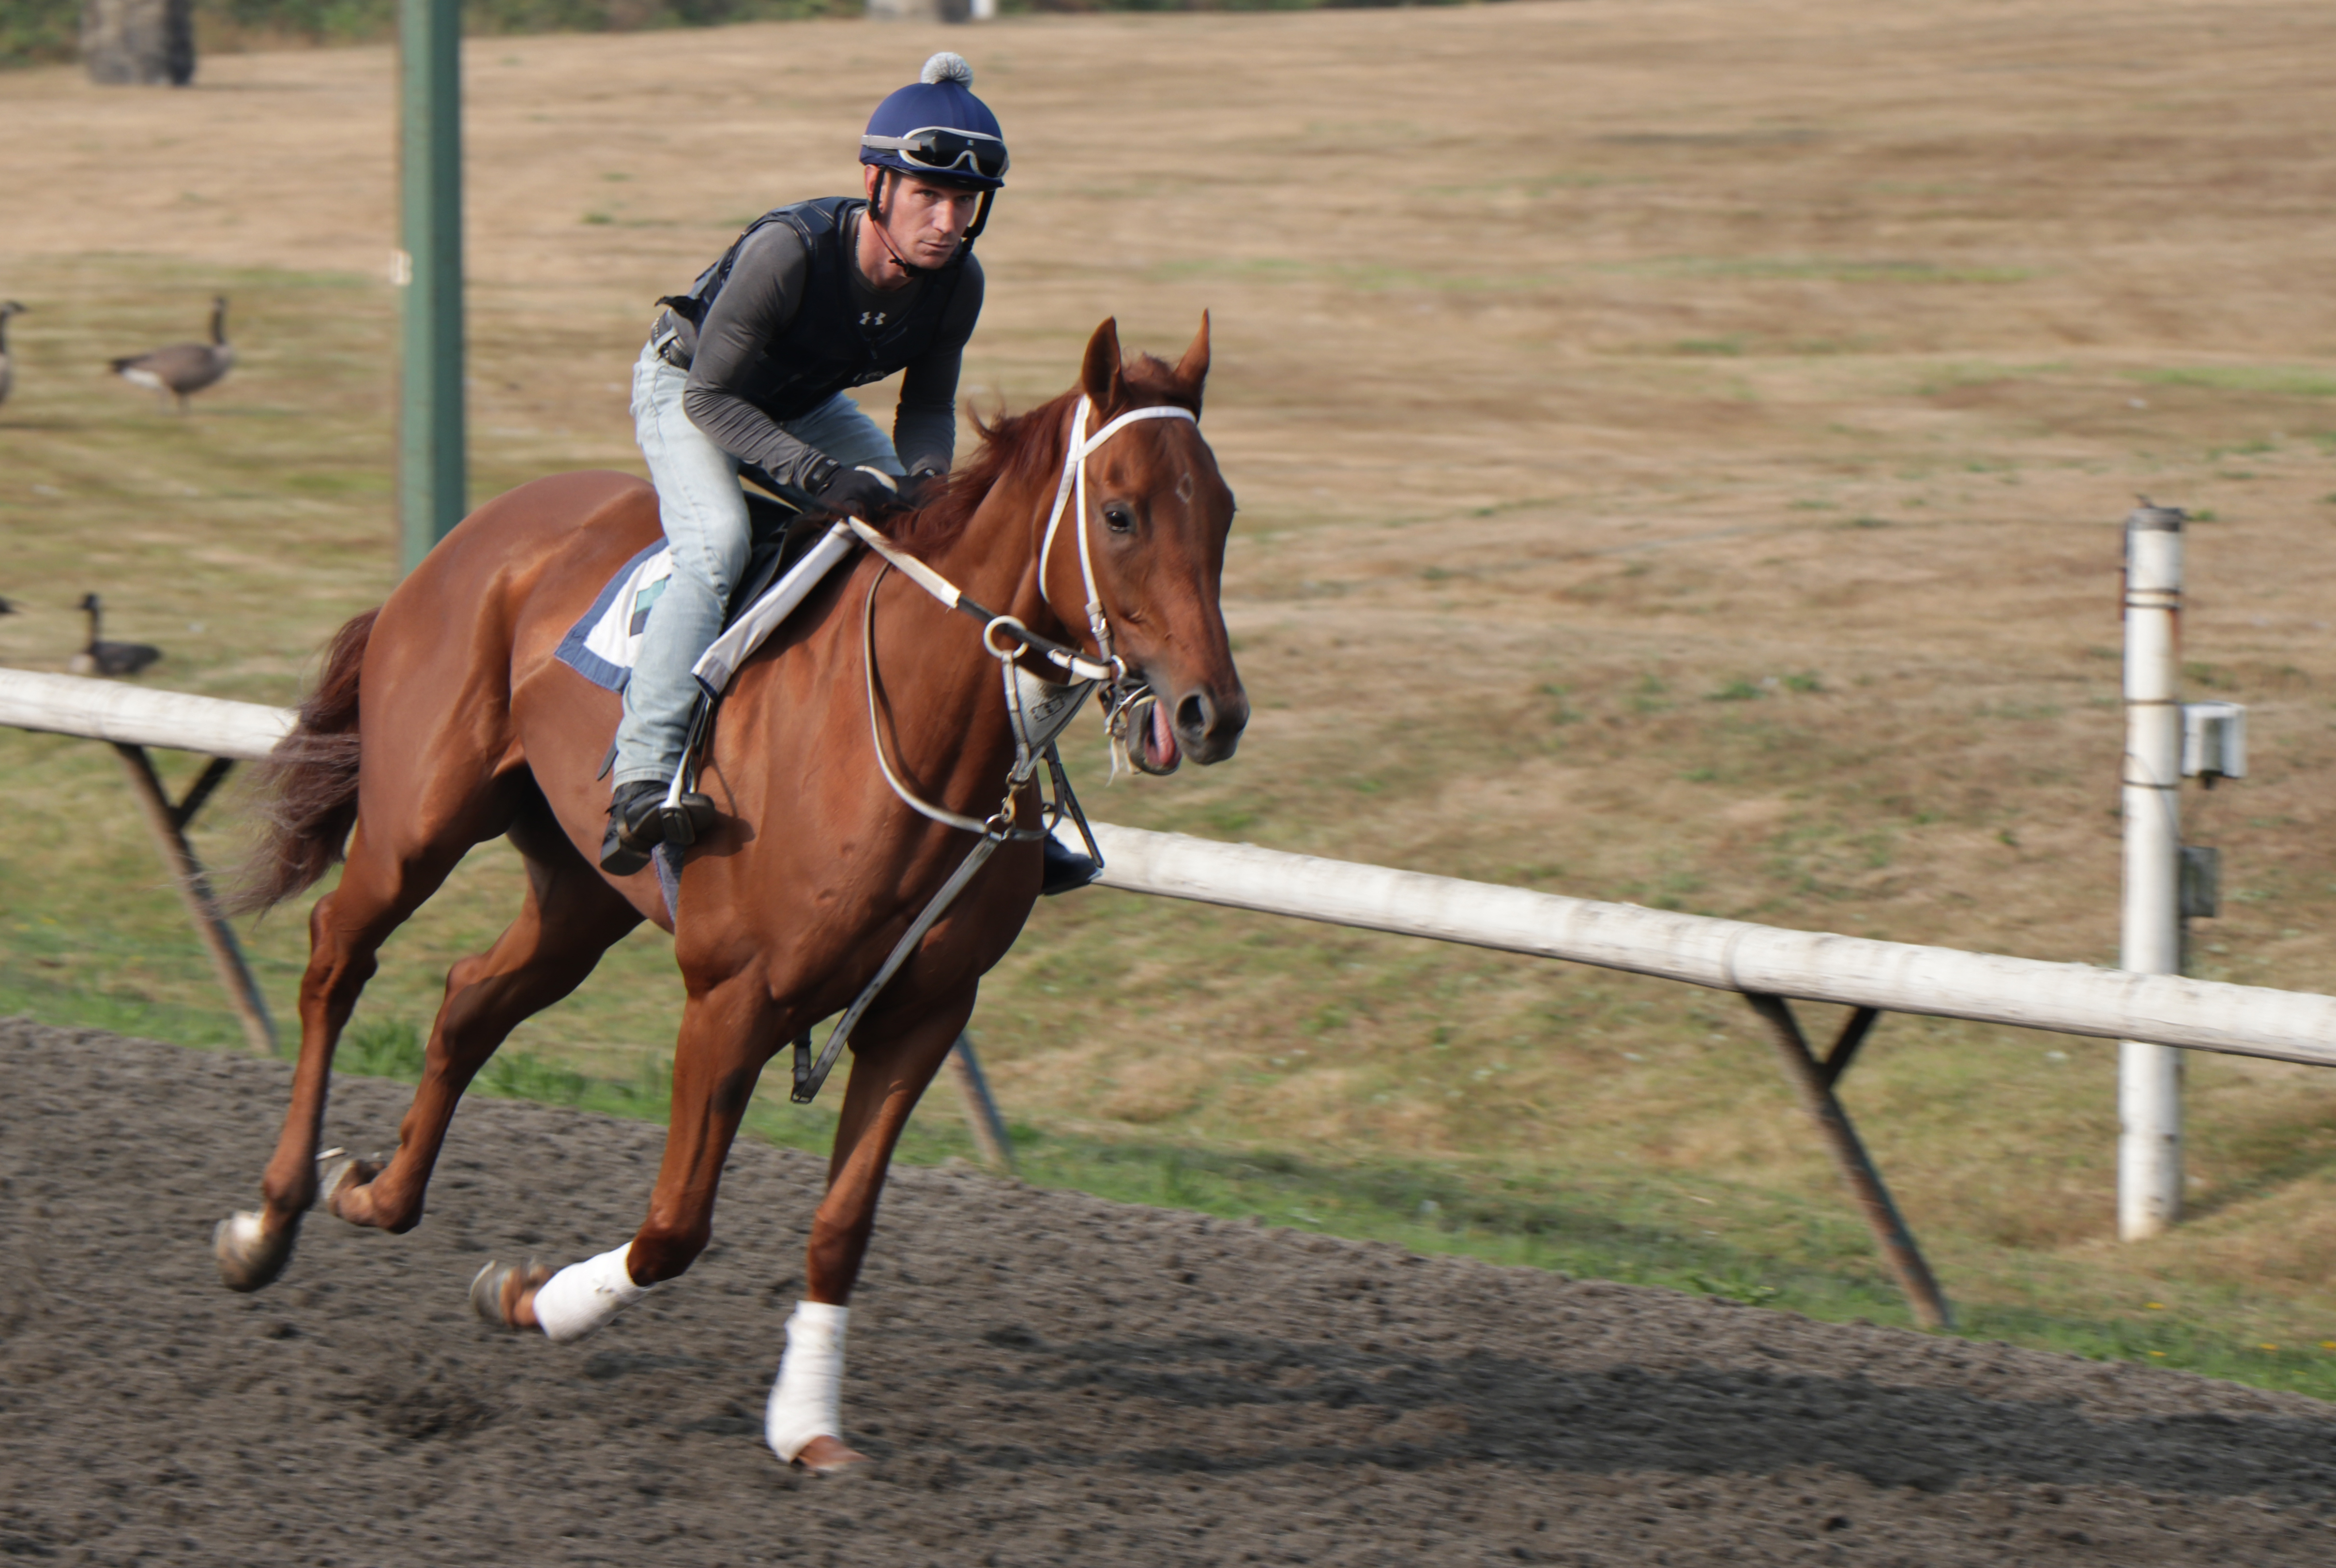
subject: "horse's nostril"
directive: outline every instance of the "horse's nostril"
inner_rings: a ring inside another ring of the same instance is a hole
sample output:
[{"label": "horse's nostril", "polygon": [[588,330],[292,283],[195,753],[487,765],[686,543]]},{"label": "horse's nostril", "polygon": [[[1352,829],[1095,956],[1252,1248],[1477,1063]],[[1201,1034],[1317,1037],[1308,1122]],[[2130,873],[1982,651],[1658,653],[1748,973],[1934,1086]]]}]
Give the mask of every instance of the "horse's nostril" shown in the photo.
[{"label": "horse's nostril", "polygon": [[1186,696],[1179,704],[1176,712],[1178,729],[1189,735],[1206,735],[1214,716],[1213,706],[1203,694],[1196,692]]}]

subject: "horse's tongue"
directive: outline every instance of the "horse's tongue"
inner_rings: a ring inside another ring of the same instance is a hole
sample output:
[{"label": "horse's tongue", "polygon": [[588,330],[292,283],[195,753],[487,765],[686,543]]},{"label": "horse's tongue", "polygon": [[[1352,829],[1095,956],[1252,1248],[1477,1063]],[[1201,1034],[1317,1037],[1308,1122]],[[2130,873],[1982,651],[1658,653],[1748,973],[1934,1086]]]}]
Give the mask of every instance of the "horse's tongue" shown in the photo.
[{"label": "horse's tongue", "polygon": [[1153,755],[1156,764],[1164,768],[1176,763],[1179,757],[1179,748],[1169,722],[1167,706],[1164,702],[1155,701],[1152,706]]}]

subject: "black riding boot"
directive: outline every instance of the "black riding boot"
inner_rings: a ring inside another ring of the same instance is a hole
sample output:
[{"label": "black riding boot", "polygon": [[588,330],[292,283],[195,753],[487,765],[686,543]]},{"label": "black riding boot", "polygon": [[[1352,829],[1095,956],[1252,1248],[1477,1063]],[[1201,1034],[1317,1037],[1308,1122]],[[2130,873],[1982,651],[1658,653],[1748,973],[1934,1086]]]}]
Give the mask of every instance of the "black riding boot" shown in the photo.
[{"label": "black riding boot", "polygon": [[643,780],[619,785],[614,793],[599,860],[600,868],[610,875],[626,876],[638,872],[648,863],[653,849],[666,838],[663,802],[667,789],[657,782]]},{"label": "black riding boot", "polygon": [[1053,896],[1089,885],[1101,875],[1102,868],[1096,862],[1083,852],[1071,849],[1049,835],[1042,841],[1042,873],[1041,896]]}]

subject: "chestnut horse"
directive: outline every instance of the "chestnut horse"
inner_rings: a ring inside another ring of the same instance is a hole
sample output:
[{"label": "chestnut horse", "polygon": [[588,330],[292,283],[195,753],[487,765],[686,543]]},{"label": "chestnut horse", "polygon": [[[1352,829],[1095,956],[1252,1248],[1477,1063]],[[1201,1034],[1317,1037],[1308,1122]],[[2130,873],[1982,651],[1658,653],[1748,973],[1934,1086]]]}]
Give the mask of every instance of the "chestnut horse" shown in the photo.
[{"label": "chestnut horse", "polygon": [[[248,1291],[277,1278],[317,1195],[344,1222],[404,1232],[422,1219],[424,1190],[461,1094],[512,1027],[578,987],[606,949],[647,918],[670,930],[687,997],[675,1055],[668,1140],[644,1223],[625,1246],[559,1272],[487,1267],[472,1290],[483,1316],[565,1340],[590,1331],[646,1290],[681,1275],[707,1243],[720,1173],[762,1068],[776,1050],[849,1004],[976,842],[974,834],[912,813],[883,782],[871,734],[881,705],[891,770],[921,799],[981,817],[997,810],[1017,754],[985,628],[948,610],[870,553],[833,573],[736,676],[699,775],[721,815],[688,853],[670,914],[654,869],[614,879],[596,869],[608,791],[597,779],[620,700],[554,659],[554,648],[620,567],[660,531],[654,490],[627,475],[580,472],[529,483],[479,508],[378,609],[342,628],[295,730],[273,758],[276,816],[250,873],[254,907],[276,902],[315,882],[346,849],[346,869],[310,913],[311,957],[298,991],[302,1040],[286,1124],[262,1182],[264,1207],[222,1222],[214,1243],[224,1283]],[[1206,317],[1181,363],[1122,358],[1114,322],[1105,321],[1087,345],[1078,389],[995,427],[939,501],[889,527],[890,542],[1042,637],[1085,649],[1105,631],[1130,675],[1156,694],[1177,747],[1202,765],[1231,756],[1249,715],[1218,603],[1233,501],[1196,425],[1209,356]],[[896,1139],[973,1010],[978,981],[1017,939],[1041,885],[1038,845],[1026,840],[998,849],[880,995],[855,1034],[854,1059],[766,1430],[781,1457],[823,1474],[860,1461],[842,1440],[838,1397],[844,1319]],[[389,934],[436,890],[471,846],[506,834],[524,859],[529,881],[520,916],[490,950],[453,967],[394,1157],[319,1172],[317,1149],[336,1043]],[[1086,466],[1084,514],[1063,518],[1065,547],[1040,564],[1066,459]],[[1142,407],[1181,414],[1133,421],[1081,456],[1108,420]],[[1034,788],[1013,809],[1026,827],[1038,817]]]}]

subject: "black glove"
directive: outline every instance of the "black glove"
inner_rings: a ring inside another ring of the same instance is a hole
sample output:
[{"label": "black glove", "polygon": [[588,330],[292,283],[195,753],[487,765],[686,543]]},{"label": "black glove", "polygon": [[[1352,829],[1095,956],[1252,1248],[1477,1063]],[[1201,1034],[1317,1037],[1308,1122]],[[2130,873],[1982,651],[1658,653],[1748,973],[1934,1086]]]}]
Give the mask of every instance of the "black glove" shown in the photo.
[{"label": "black glove", "polygon": [[871,522],[904,510],[903,499],[891,479],[863,467],[838,468],[812,494],[820,511],[837,516],[852,514]]},{"label": "black glove", "polygon": [[939,501],[947,490],[949,476],[945,472],[920,471],[910,474],[901,484],[901,504],[908,509],[920,509]]}]

